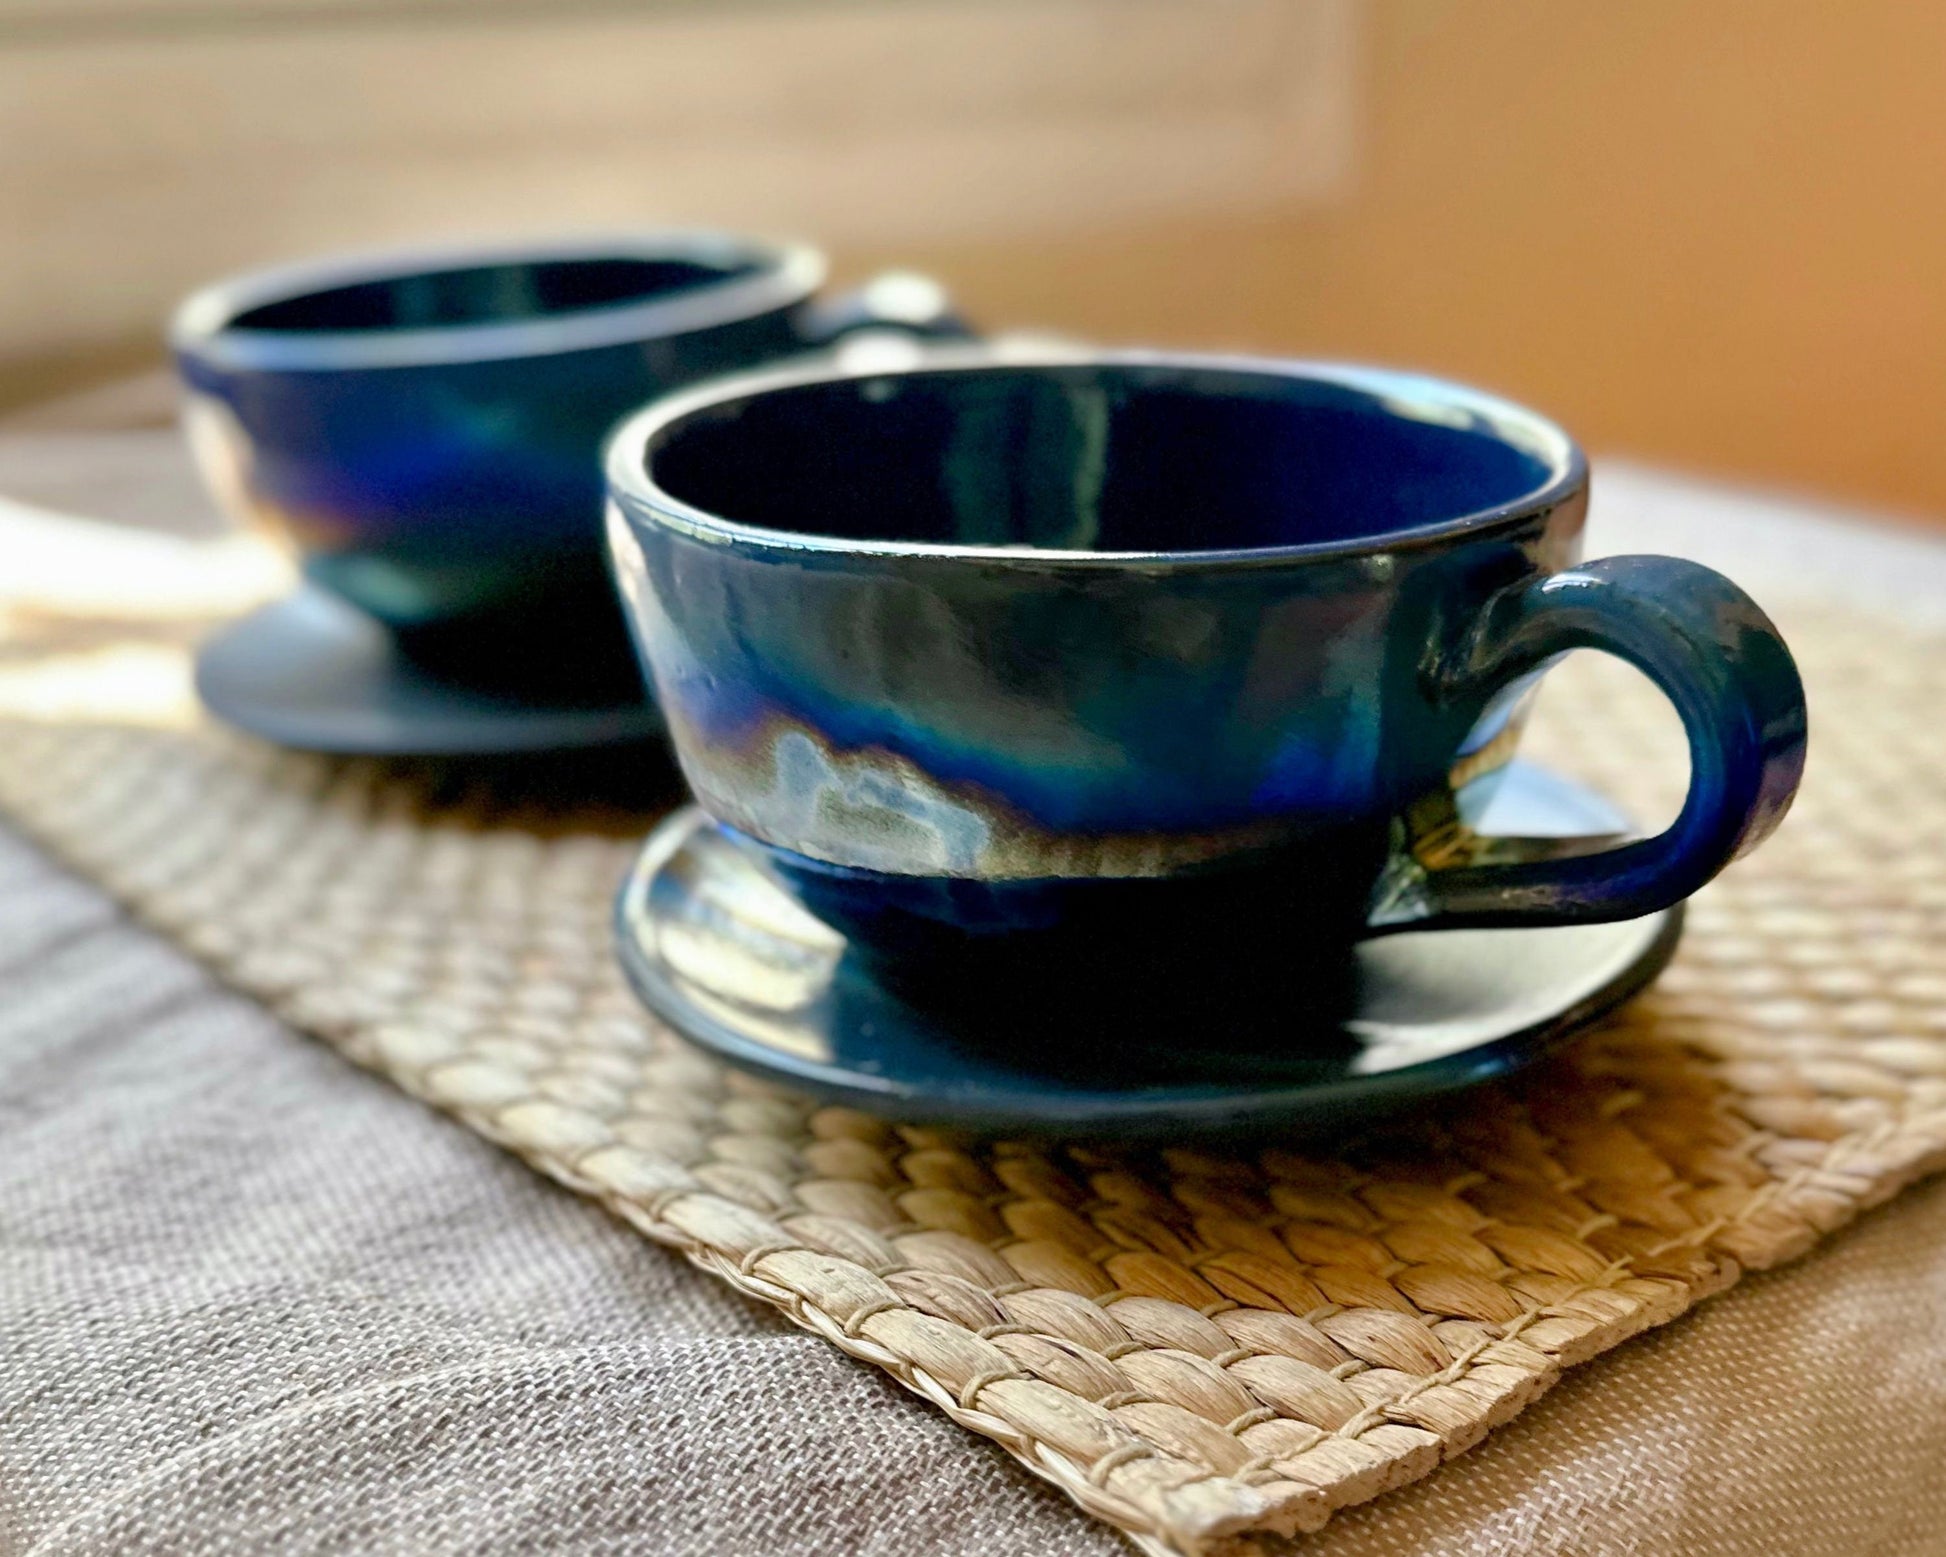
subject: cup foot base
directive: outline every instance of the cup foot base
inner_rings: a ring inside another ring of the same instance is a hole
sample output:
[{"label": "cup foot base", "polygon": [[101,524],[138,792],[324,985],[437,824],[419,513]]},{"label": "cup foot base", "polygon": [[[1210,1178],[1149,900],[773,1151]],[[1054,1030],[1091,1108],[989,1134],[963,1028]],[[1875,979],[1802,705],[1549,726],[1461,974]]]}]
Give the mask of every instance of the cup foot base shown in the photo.
[{"label": "cup foot base", "polygon": [[[1011,1133],[1063,1133],[1141,1138],[1277,1133],[1283,1139],[1354,1128],[1399,1108],[1506,1073],[1530,1061],[1646,985],[1670,959],[1680,934],[1680,908],[1621,924],[1395,935],[1359,943],[1343,963],[1343,988],[1319,992],[1316,969],[1239,988],[1208,977],[1192,959],[1177,965],[1165,1004],[1019,985],[954,1007],[916,1003],[851,953],[843,935],[807,912],[696,810],[675,814],[651,836],[617,902],[617,932],[623,968],[647,1006],[689,1039],[737,1066],[829,1100],[908,1120]],[[1489,823],[1510,833],[1617,832],[1624,824],[1597,796],[1528,764],[1514,764]]]},{"label": "cup foot base", "polygon": [[625,746],[660,739],[664,723],[641,687],[607,676],[583,690],[493,690],[438,673],[406,655],[380,624],[311,585],[303,587],[221,630],[204,644],[197,657],[196,685],[204,704],[224,722],[281,745],[339,755],[488,757]]}]

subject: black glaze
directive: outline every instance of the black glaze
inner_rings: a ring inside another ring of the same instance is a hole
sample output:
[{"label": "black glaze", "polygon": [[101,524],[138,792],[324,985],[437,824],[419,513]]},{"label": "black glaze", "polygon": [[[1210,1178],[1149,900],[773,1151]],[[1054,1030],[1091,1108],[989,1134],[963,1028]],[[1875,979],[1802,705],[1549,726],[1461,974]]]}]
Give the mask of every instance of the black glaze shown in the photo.
[{"label": "black glaze", "polygon": [[656,481],[675,498],[749,526],[847,539],[1105,552],[1203,552],[1367,540],[1516,502],[1548,484],[1548,462],[1480,428],[1415,422],[1345,384],[1292,382],[1259,373],[1210,371],[1198,376],[1138,368],[1116,373],[1085,369],[811,383],[791,388],[683,423],[654,452]]}]

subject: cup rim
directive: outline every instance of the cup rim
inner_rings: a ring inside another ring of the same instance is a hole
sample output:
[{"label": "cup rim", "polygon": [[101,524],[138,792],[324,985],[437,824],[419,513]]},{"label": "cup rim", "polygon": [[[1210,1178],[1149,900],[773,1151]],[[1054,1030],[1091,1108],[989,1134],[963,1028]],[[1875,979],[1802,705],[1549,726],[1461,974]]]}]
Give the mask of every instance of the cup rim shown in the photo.
[{"label": "cup rim", "polygon": [[[347,370],[462,364],[579,351],[691,333],[801,304],[823,286],[829,267],[823,252],[807,244],[709,230],[653,229],[368,249],[265,268],[220,279],[193,292],[176,307],[167,329],[172,351],[230,370]],[[686,260],[705,265],[736,263],[759,265],[754,274],[731,276],[664,297],[587,307],[533,318],[421,327],[300,331],[237,328],[236,320],[261,307],[351,285],[484,265],[565,262],[603,259]]]},{"label": "cup rim", "polygon": [[[620,423],[609,436],[603,459],[610,499],[633,524],[653,524],[697,541],[796,557],[811,556],[961,560],[1030,571],[1141,567],[1180,570],[1336,560],[1473,539],[1554,509],[1587,487],[1587,460],[1576,442],[1555,422],[1515,402],[1442,378],[1402,370],[1341,362],[1232,354],[1076,347],[1037,341],[1024,345],[993,343],[970,347],[913,347],[889,363],[872,357],[743,371],[659,398]],[[1545,462],[1548,474],[1538,485],[1508,501],[1455,516],[1372,535],[1272,546],[1207,550],[1093,551],[843,537],[775,529],[715,515],[665,491],[650,473],[649,458],[658,442],[694,414],[777,390],[931,372],[956,374],[1007,373],[1025,367],[1157,368],[1251,374],[1317,381],[1372,394],[1400,416],[1450,425],[1455,414],[1485,422],[1491,432]]]}]

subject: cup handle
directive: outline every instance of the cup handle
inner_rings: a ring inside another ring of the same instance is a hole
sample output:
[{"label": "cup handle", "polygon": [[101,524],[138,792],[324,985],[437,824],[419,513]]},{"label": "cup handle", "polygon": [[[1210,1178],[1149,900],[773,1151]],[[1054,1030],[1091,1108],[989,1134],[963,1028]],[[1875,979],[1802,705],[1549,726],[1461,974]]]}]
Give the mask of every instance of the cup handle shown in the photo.
[{"label": "cup handle", "polygon": [[1691,775],[1686,801],[1674,823],[1659,836],[1620,843],[1590,839],[1483,839],[1486,862],[1431,869],[1412,863],[1381,881],[1370,923],[1372,932],[1595,923],[1638,917],[1679,903],[1770,833],[1788,810],[1803,771],[1807,715],[1799,673],[1787,647],[1763,611],[1728,579],[1700,565],[1664,556],[1611,557],[1508,588],[1492,601],[1460,654],[1433,674],[1437,699],[1481,706],[1496,692],[1576,648],[1598,649],[1636,665],[1662,689],[1682,717],[1690,749]]},{"label": "cup handle", "polygon": [[931,278],[912,272],[885,271],[852,290],[812,301],[799,318],[799,331],[806,345],[816,348],[831,346],[847,336],[864,331],[888,331],[927,339],[966,340],[974,338],[974,332],[958,313],[944,288]]}]

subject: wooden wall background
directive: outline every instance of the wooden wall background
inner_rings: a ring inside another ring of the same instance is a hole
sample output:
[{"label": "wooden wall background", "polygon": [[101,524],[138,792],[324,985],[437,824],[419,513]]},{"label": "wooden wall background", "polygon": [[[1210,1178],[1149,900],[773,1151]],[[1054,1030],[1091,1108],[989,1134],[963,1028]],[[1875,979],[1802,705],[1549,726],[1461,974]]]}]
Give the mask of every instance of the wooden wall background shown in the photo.
[{"label": "wooden wall background", "polygon": [[1133,339],[1368,357],[1452,371],[1558,413],[1594,448],[1946,516],[1946,8],[1898,0],[1206,0],[558,0],[0,0],[0,400],[18,400],[152,356],[155,321],[171,296],[208,273],[316,248],[434,232],[702,218],[818,233],[852,272],[886,261],[919,262],[946,277],[980,316]]}]

